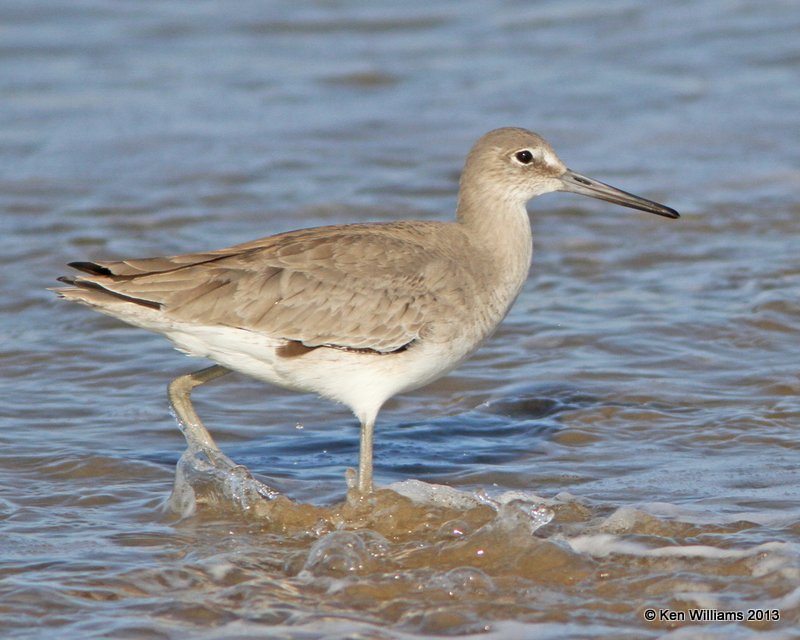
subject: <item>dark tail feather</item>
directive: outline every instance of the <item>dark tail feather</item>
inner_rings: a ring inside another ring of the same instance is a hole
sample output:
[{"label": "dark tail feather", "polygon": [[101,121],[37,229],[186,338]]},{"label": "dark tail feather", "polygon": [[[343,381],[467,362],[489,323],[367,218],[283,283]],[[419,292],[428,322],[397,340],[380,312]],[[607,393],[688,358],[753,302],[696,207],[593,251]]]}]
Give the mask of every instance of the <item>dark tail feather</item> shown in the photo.
[{"label": "dark tail feather", "polygon": [[[112,276],[113,275],[112,271],[105,267],[92,262],[84,261],[68,262],[68,266],[80,271],[94,275]],[[66,281],[60,278],[59,278],[59,280]],[[68,284],[75,284],[71,282]]]},{"label": "dark tail feather", "polygon": [[[155,310],[159,310],[163,307],[160,303],[130,296],[111,290],[95,282],[78,277],[66,276],[58,277],[58,281],[79,288],[93,290],[101,292],[106,295]],[[92,263],[79,263],[82,264],[94,264]]]}]

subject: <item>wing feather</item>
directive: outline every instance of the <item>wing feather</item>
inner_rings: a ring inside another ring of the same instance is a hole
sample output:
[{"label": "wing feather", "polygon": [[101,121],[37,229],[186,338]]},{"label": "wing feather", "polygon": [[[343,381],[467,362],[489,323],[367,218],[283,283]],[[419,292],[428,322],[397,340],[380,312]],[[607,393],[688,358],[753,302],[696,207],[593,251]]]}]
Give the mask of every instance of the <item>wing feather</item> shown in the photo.
[{"label": "wing feather", "polygon": [[[310,347],[327,346],[388,352],[404,348],[426,332],[447,330],[448,318],[459,318],[458,308],[470,303],[466,292],[471,290],[472,273],[454,257],[464,253],[454,245],[468,242],[456,224],[419,222],[325,227],[291,232],[218,251],[161,258],[92,263],[93,267],[82,269],[91,275],[76,277],[75,284],[90,282],[120,296],[158,303],[165,315],[178,321],[232,326],[260,332]],[[454,320],[449,330],[458,330]]]}]

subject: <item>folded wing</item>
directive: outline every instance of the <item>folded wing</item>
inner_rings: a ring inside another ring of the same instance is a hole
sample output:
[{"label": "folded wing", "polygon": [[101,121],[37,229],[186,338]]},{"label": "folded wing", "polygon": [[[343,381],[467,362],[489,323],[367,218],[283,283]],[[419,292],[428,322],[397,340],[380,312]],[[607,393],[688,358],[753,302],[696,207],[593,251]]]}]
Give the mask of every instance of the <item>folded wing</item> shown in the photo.
[{"label": "folded wing", "polygon": [[124,313],[114,311],[131,304],[150,309],[175,322],[237,327],[313,347],[324,346],[389,352],[404,349],[430,328],[431,311],[436,308],[436,332],[448,332],[445,317],[459,318],[458,308],[470,303],[464,298],[470,276],[452,257],[452,243],[462,241],[458,232],[438,250],[424,249],[418,241],[423,233],[429,237],[425,225],[411,228],[399,223],[383,225],[351,225],[295,231],[213,252],[117,262],[71,263],[87,275],[62,279],[77,289],[58,289],[59,294],[95,306],[124,320]]}]

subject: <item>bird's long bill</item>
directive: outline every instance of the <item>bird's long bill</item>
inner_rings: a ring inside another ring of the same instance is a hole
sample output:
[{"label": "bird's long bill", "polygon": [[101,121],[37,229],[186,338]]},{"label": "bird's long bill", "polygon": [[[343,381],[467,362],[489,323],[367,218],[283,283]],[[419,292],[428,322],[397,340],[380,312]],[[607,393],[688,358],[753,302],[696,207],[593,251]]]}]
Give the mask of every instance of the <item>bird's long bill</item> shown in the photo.
[{"label": "bird's long bill", "polygon": [[583,176],[568,169],[560,178],[563,184],[562,191],[584,195],[603,200],[627,207],[642,210],[673,219],[681,217],[676,210],[659,203],[634,195],[593,179]]}]

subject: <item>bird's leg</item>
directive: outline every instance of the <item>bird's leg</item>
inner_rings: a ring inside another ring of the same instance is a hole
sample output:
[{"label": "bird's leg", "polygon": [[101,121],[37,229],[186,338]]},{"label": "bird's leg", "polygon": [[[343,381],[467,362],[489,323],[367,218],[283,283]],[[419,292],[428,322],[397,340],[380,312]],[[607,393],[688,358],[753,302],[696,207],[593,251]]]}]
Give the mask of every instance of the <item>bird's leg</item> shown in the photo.
[{"label": "bird's leg", "polygon": [[[191,401],[191,392],[195,387],[230,373],[230,369],[215,365],[196,372],[180,376],[168,385],[168,396],[180,428],[187,442],[187,448],[177,465],[175,485],[170,502],[174,510],[184,514],[193,512],[196,506],[197,495],[194,486],[198,478],[204,480],[213,479],[216,491],[246,511],[264,499],[273,500],[280,493],[254,478],[246,467],[235,463],[221,451],[197,414]],[[199,462],[204,455],[211,464],[211,468]]]},{"label": "bird's leg", "polygon": [[363,495],[372,493],[373,489],[373,435],[375,420],[375,416],[368,418],[362,422],[361,427],[358,482],[358,491]]},{"label": "bird's leg", "polygon": [[214,365],[196,372],[180,376],[171,382],[168,387],[168,395],[171,406],[176,415],[181,430],[185,437],[190,450],[203,450],[212,458],[222,458],[228,462],[231,462],[221,451],[197,414],[191,401],[191,392],[195,387],[230,373],[229,369],[218,365]]}]

